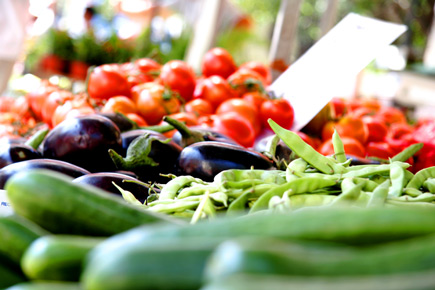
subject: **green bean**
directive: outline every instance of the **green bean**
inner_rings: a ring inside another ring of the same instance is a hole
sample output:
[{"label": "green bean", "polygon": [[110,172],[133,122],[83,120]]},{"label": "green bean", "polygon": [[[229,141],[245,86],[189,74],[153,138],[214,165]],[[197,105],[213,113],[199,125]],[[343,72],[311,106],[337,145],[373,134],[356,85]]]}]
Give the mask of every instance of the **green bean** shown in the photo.
[{"label": "green bean", "polygon": [[362,186],[363,188],[363,183],[357,184],[354,183],[352,178],[344,178],[341,184],[342,189],[342,193],[341,194],[337,196],[337,198],[332,201],[330,205],[332,206],[343,205],[347,205],[352,202],[354,202],[360,197],[361,191]]},{"label": "green bean", "polygon": [[345,154],[344,147],[343,143],[339,135],[335,129],[334,130],[332,137],[332,142],[334,151],[334,155],[337,161],[340,163],[346,162],[347,159]]},{"label": "green bean", "polygon": [[275,196],[271,198],[269,202],[269,206],[268,206],[270,210],[281,212],[287,212],[291,211],[291,203],[290,199],[288,195],[288,192],[284,192],[282,198],[278,196]]},{"label": "green bean", "polygon": [[321,206],[326,205],[332,202],[332,201],[337,197],[333,195],[311,194],[300,194],[296,195],[293,195],[289,197],[290,199],[292,208],[299,208],[305,206]]},{"label": "green bean", "polygon": [[262,184],[246,189],[241,195],[232,202],[230,204],[227,210],[227,214],[231,214],[234,212],[245,210],[247,209],[247,204],[249,199],[252,198],[257,198],[269,190],[273,187],[275,187],[278,185],[265,184]]},{"label": "green bean", "polygon": [[424,193],[418,189],[413,188],[409,188],[405,187],[403,190],[403,193],[410,196],[416,197]]},{"label": "green bean", "polygon": [[207,183],[198,178],[196,178],[192,176],[187,175],[185,176],[180,176],[176,177],[165,184],[161,190],[159,197],[160,200],[169,199],[174,199],[177,195],[180,190],[192,184],[193,182],[202,184],[206,184]]},{"label": "green bean", "polygon": [[390,171],[390,175],[391,185],[389,189],[388,195],[393,197],[397,197],[402,195],[403,191],[406,181],[405,169],[400,166],[395,162],[392,162],[391,165]]},{"label": "green bean", "polygon": [[384,205],[388,195],[388,192],[390,184],[390,180],[386,180],[378,186],[372,193],[370,198],[367,204],[367,207],[377,207],[382,206]]},{"label": "green bean", "polygon": [[387,199],[386,203],[389,205],[404,207],[424,208],[430,208],[435,209],[435,203],[429,202],[411,202],[395,200],[391,199]]},{"label": "green bean", "polygon": [[367,191],[371,192],[375,190],[379,185],[378,183],[369,179],[365,178],[354,177],[353,180],[355,184],[359,184],[362,183],[363,185],[362,189],[363,191]]},{"label": "green bean", "polygon": [[[392,164],[384,164],[372,166],[368,165],[361,167],[357,170],[348,171],[342,175],[343,178],[352,177],[368,177],[373,175],[388,174],[389,174],[391,167]],[[394,164],[396,164],[405,169],[409,167],[410,165],[406,163],[396,161]]]},{"label": "green bean", "polygon": [[215,202],[223,204],[223,205],[225,208],[228,207],[228,195],[222,192],[214,192],[209,194],[211,200],[215,201]]},{"label": "green bean", "polygon": [[296,133],[285,129],[280,126],[271,119],[268,120],[268,121],[272,129],[293,152],[298,156],[303,159],[308,163],[318,170],[326,174],[341,173],[345,171],[344,167],[330,160],[321,154],[308,144],[304,142],[300,136]]},{"label": "green bean", "polygon": [[209,193],[210,192],[206,192],[201,198],[201,200],[198,206],[195,211],[194,215],[193,215],[191,220],[191,224],[195,224],[204,214],[207,216],[211,217],[215,217],[216,213],[213,205],[210,200]]},{"label": "green bean", "polygon": [[311,192],[318,189],[332,186],[338,183],[334,180],[321,178],[301,177],[303,178],[296,179],[284,184],[272,188],[259,197],[256,201],[251,208],[250,213],[252,213],[264,209],[268,207],[269,200],[274,196],[282,196],[283,192],[289,191],[289,196],[294,194],[298,194],[307,192]]},{"label": "green bean", "polygon": [[410,188],[419,189],[421,188],[425,180],[427,180],[429,178],[434,178],[435,176],[435,166],[434,166],[419,170],[414,176],[408,183],[406,186],[406,188]]},{"label": "green bean", "polygon": [[305,160],[301,158],[297,158],[289,163],[286,169],[293,173],[301,173],[305,172],[306,168],[307,168],[308,164]]},{"label": "green bean", "polygon": [[413,197],[405,195],[397,198],[394,198],[394,200],[406,201],[411,202],[430,202],[435,201],[435,194],[434,194],[427,192],[425,193],[418,195],[420,196]]},{"label": "green bean", "polygon": [[215,192],[219,191],[219,187],[214,184],[205,184],[207,185],[202,184],[198,184],[193,186],[184,188],[180,191],[177,197],[179,199],[183,199],[189,196],[194,195],[203,195],[207,191],[211,192]]},{"label": "green bean", "polygon": [[430,193],[435,193],[435,178],[429,178],[425,180],[423,184],[423,188],[427,189]]},{"label": "green bean", "polygon": [[391,158],[391,162],[398,161],[406,162],[407,160],[423,148],[423,143],[417,143],[409,146],[402,151]]},{"label": "green bean", "polygon": [[201,200],[177,200],[177,201],[165,204],[157,204],[146,208],[148,209],[148,210],[156,212],[164,213],[168,214],[176,212],[180,212],[184,211],[188,209],[192,209],[196,208],[199,204]]}]

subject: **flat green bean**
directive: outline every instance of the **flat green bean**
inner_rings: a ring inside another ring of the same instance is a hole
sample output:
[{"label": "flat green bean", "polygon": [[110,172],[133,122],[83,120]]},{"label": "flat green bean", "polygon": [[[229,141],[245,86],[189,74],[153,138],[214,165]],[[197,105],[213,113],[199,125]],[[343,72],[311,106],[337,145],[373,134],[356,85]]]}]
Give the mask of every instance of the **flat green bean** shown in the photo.
[{"label": "flat green bean", "polygon": [[[368,177],[373,175],[377,175],[388,174],[388,176],[390,171],[392,163],[390,164],[384,164],[372,166],[369,165],[360,167],[359,168],[358,170],[352,170],[347,172],[342,175],[343,178],[352,177]],[[396,164],[405,169],[409,167],[410,165],[406,163],[396,161],[396,162],[393,163]]]},{"label": "flat green bean", "polygon": [[414,176],[408,183],[406,186],[406,188],[410,188],[419,189],[423,186],[424,181],[425,181],[429,178],[435,178],[435,166],[434,166],[419,170]]},{"label": "flat green bean", "polygon": [[198,184],[190,187],[183,188],[179,193],[177,197],[179,199],[183,199],[189,196],[196,195],[203,195],[207,191],[211,193],[219,191],[220,189],[217,185],[213,184],[205,184],[207,185],[202,184]]},{"label": "flat green bean", "polygon": [[435,194],[429,193],[430,192],[426,192],[419,195],[420,196],[413,197],[405,195],[395,198],[392,199],[394,200],[404,201],[411,202],[430,202],[435,201]]},{"label": "flat green bean", "polygon": [[272,188],[259,197],[250,209],[250,213],[252,213],[263,209],[267,209],[269,201],[273,196],[282,196],[285,191],[289,192],[289,196],[296,194],[311,192],[318,189],[323,188],[330,187],[335,185],[338,183],[334,180],[321,178],[301,177],[303,178],[296,179],[284,184]]},{"label": "flat green bean", "polygon": [[299,194],[297,195],[293,195],[289,197],[290,199],[292,208],[299,208],[307,206],[321,206],[329,204],[337,197],[333,195],[311,194]]},{"label": "flat green bean", "polygon": [[298,156],[303,159],[308,163],[318,170],[326,174],[341,173],[345,171],[344,167],[330,160],[321,154],[308,144],[303,141],[301,137],[297,134],[280,126],[271,119],[269,119],[268,122],[272,129],[291,150]]},{"label": "flat green bean", "polygon": [[332,142],[334,151],[334,155],[337,161],[337,162],[342,163],[346,162],[347,158],[346,157],[343,143],[339,135],[335,129],[334,130],[332,137]]},{"label": "flat green bean", "polygon": [[435,193],[435,178],[429,178],[425,180],[423,184],[423,188],[427,189],[430,193]]},{"label": "flat green bean", "polygon": [[205,184],[207,183],[198,178],[193,177],[193,176],[186,175],[184,176],[178,176],[174,178],[165,184],[161,190],[159,197],[160,200],[170,199],[174,199],[176,197],[180,190],[192,184],[193,182],[201,184]]},{"label": "flat green bean", "polygon": [[404,187],[405,187],[406,179],[405,169],[397,164],[396,162],[392,162],[391,164],[390,173],[391,186],[389,188],[388,196],[397,197],[402,195]]},{"label": "flat green bean", "polygon": [[367,204],[367,207],[377,207],[384,206],[386,200],[388,196],[388,192],[390,184],[390,180],[386,180],[378,186],[372,193],[370,198]]},{"label": "flat green bean", "polygon": [[227,211],[227,214],[232,214],[235,212],[244,211],[242,210],[247,210],[248,206],[248,203],[249,199],[253,198],[257,198],[269,190],[273,187],[275,187],[278,185],[266,184],[261,184],[250,188],[246,189],[242,194],[229,204]]},{"label": "flat green bean", "polygon": [[423,148],[423,143],[417,143],[409,146],[391,158],[391,162],[398,161],[406,162],[407,160]]},{"label": "flat green bean", "polygon": [[342,189],[342,193],[338,195],[336,199],[333,200],[330,204],[331,206],[335,206],[348,205],[353,202],[357,201],[361,194],[361,188],[363,187],[363,183],[357,184],[354,183],[352,178],[346,178],[342,181],[341,185]]}]

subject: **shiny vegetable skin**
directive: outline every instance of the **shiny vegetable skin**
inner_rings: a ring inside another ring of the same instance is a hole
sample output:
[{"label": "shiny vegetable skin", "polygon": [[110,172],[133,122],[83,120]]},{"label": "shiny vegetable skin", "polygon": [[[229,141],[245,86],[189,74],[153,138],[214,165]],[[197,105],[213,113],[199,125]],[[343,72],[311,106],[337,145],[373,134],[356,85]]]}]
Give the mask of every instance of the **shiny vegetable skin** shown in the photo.
[{"label": "shiny vegetable skin", "polygon": [[0,217],[0,256],[2,256],[2,260],[6,262],[10,262],[12,266],[19,268],[21,259],[24,253],[33,241],[45,235],[49,234],[49,232],[43,229],[38,225],[23,217],[15,214]]},{"label": "shiny vegetable skin", "polygon": [[112,172],[100,172],[96,173],[93,173],[81,176],[73,180],[74,183],[78,183],[92,185],[107,191],[116,195],[122,198],[122,195],[120,191],[113,183],[120,187],[124,190],[131,192],[137,199],[143,203],[146,199],[148,195],[149,188],[136,178],[124,174]]},{"label": "shiny vegetable skin", "polygon": [[95,187],[71,182],[72,178],[57,172],[39,169],[20,172],[9,179],[5,187],[12,207],[15,212],[33,221],[54,234],[67,234],[101,236],[109,236],[143,224],[169,222],[175,223],[179,221],[170,217],[150,212],[129,204],[123,200],[109,194],[105,191]]},{"label": "shiny vegetable skin", "polygon": [[21,261],[21,266],[25,275],[30,279],[47,281],[51,280],[56,281],[78,281],[81,273],[83,264],[86,256],[91,250],[104,240],[104,238],[83,236],[61,235],[48,235],[36,239],[26,250]]},{"label": "shiny vegetable skin", "polygon": [[22,282],[14,285],[4,290],[83,290],[79,283],[75,282],[53,281],[25,281],[27,282]]},{"label": "shiny vegetable skin", "polygon": [[0,169],[0,188],[3,189],[8,179],[12,176],[19,172],[25,171],[38,168],[56,171],[65,174],[74,178],[90,173],[89,171],[81,167],[75,165],[71,163],[54,159],[42,158],[40,159],[35,159],[18,162],[8,165]]},{"label": "shiny vegetable skin", "polygon": [[[233,144],[238,146],[237,142],[230,138],[230,137],[223,134],[217,131],[212,129],[199,126],[192,126],[188,128],[197,134],[200,134],[204,140],[205,141],[215,141]],[[179,145],[183,147],[181,144],[182,142],[182,134],[178,131],[176,131],[172,137],[172,140]]]},{"label": "shiny vegetable skin", "polygon": [[0,169],[8,165],[13,163],[22,161],[27,160],[42,158],[42,154],[30,146],[23,144],[10,144],[12,143],[7,144],[5,143],[0,145]]},{"label": "shiny vegetable skin", "polygon": [[119,150],[121,147],[121,133],[118,127],[109,119],[95,114],[91,115],[81,116],[64,120],[63,122],[59,124],[48,133],[42,144],[43,157],[61,160],[69,162],[93,172],[106,171],[114,171],[116,168],[111,159],[108,153],[109,149]]},{"label": "shiny vegetable skin", "polygon": [[181,174],[188,175],[203,179],[205,181],[212,181],[216,174],[224,170],[231,169],[248,169],[252,168],[257,169],[273,169],[273,164],[270,159],[258,152],[244,148],[243,147],[222,142],[212,141],[203,141],[192,144],[186,147],[182,150],[178,160],[178,166]]}]

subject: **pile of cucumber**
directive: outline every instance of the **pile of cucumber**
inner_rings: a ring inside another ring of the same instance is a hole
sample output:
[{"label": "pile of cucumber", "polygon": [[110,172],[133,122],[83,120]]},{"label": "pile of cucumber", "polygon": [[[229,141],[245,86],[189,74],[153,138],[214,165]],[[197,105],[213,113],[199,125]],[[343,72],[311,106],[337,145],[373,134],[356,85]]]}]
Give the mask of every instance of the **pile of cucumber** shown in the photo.
[{"label": "pile of cucumber", "polygon": [[[212,183],[188,176],[179,176],[164,185],[155,200],[138,205],[128,192],[123,192],[123,199],[92,186],[71,182],[72,178],[60,173],[44,169],[35,169],[17,173],[7,181],[5,188],[14,214],[0,217],[0,288],[9,290],[64,289],[104,290],[117,289],[199,289],[203,290],[232,289],[435,289],[435,213],[434,192],[435,168],[428,168],[414,174],[407,170],[409,165],[405,161],[419,149],[417,144],[390,160],[388,164],[351,166],[345,156],[338,135],[334,136],[335,156],[327,157],[318,155],[294,133],[272,125],[275,132],[299,156],[287,166],[287,170],[229,170],[217,175]],[[179,211],[172,209],[181,208],[180,203],[192,205]]]}]

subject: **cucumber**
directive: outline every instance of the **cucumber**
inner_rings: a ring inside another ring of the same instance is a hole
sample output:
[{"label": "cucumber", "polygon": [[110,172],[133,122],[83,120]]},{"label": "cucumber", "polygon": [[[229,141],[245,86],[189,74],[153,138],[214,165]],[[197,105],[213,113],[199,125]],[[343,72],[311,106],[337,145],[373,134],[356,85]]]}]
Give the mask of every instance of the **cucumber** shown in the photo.
[{"label": "cucumber", "polygon": [[321,277],[317,276],[308,278],[306,277],[293,277],[278,275],[258,275],[248,274],[232,275],[224,279],[208,283],[199,290],[266,290],[280,290],[287,289],[310,290],[367,290],[371,289],[394,290],[426,290],[435,288],[435,270],[423,271],[424,272],[402,274],[386,275],[360,276],[344,277]]},{"label": "cucumber", "polygon": [[44,169],[34,169],[20,172],[12,176],[5,186],[8,198],[14,211],[38,224],[52,233],[57,234],[68,234],[102,236],[109,236],[143,224],[156,223],[180,223],[180,220],[165,215],[152,212],[127,203],[123,200],[110,194],[103,190],[86,184],[73,183],[72,178],[61,173]]},{"label": "cucumber", "polygon": [[5,288],[13,285],[19,283],[27,281],[26,277],[21,273],[12,269],[11,268],[8,264],[3,262],[3,260],[0,260],[0,289],[4,289]]},{"label": "cucumber", "polygon": [[205,276],[208,281],[219,280],[232,275],[242,274],[302,276],[324,276],[329,277],[385,275],[392,274],[403,274],[430,270],[435,272],[435,234],[363,248],[345,249],[341,252],[339,247],[321,253],[314,249],[305,249],[301,250],[284,241],[260,238],[250,239],[229,240],[219,245],[208,261],[205,271]]},{"label": "cucumber", "polygon": [[41,237],[34,241],[29,247],[24,254],[21,263],[22,270],[27,277],[33,280],[41,280],[74,281],[78,281],[81,273],[84,260],[89,251],[104,240],[104,238],[91,237],[85,236],[55,235],[50,235]]},{"label": "cucumber", "polygon": [[24,282],[16,284],[4,290],[79,290],[83,289],[80,285],[79,283],[70,282],[56,281],[31,281],[27,282]]},{"label": "cucumber", "polygon": [[0,216],[0,255],[11,263],[19,267],[22,256],[25,251],[33,241],[42,236],[49,234],[49,233],[38,225],[23,217],[15,214],[13,214],[6,216]]},{"label": "cucumber", "polygon": [[222,239],[204,239],[191,238],[154,240],[149,243],[144,243],[139,239],[134,239],[123,240],[118,243],[102,243],[89,253],[80,281],[84,288],[88,290],[109,290],[116,289],[121,290],[154,289],[172,289],[176,290],[197,289],[203,284],[203,272],[207,259]]},{"label": "cucumber", "polygon": [[164,238],[175,239],[183,237],[215,237],[228,238],[244,236],[259,236],[272,237],[289,240],[305,240],[334,242],[352,245],[368,245],[408,238],[435,233],[435,210],[426,208],[421,209],[409,208],[357,208],[343,207],[317,208],[313,207],[287,213],[267,212],[239,217],[220,217],[213,220],[201,221],[196,224],[176,227],[171,225],[154,225],[140,226],[110,238],[118,240],[134,237],[140,239],[145,243],[157,238]]}]

